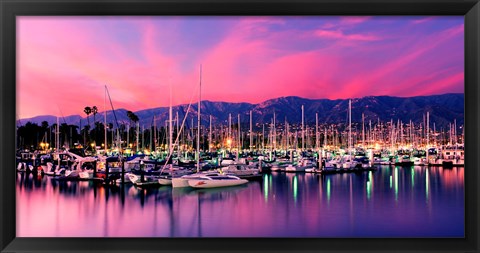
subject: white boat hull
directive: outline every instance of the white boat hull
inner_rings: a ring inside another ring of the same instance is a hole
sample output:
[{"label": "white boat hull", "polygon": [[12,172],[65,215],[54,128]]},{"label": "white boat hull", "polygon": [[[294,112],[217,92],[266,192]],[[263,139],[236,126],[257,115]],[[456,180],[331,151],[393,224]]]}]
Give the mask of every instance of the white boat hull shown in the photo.
[{"label": "white boat hull", "polygon": [[188,182],[189,180],[188,179],[180,178],[172,178],[172,187],[175,188],[190,187],[189,183]]},{"label": "white boat hull", "polygon": [[159,178],[158,181],[160,185],[172,185],[172,179],[163,178]]},{"label": "white boat hull", "polygon": [[84,172],[79,172],[79,175],[80,179],[93,179],[93,171],[82,171]]},{"label": "white boat hull", "polygon": [[305,172],[305,167],[302,167],[289,165],[289,167],[288,165],[285,169],[286,172]]},{"label": "white boat hull", "polygon": [[249,181],[245,179],[233,180],[203,180],[191,179],[193,180],[188,180],[188,183],[190,187],[197,188],[211,188],[224,187],[235,186],[244,184],[248,182]]}]

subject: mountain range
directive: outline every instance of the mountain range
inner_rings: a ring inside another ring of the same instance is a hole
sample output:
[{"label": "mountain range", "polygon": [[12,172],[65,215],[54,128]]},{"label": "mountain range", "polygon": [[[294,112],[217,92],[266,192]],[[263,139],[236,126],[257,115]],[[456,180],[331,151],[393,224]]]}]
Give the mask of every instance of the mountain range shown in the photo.
[{"label": "mountain range", "polygon": [[[317,112],[319,123],[348,123],[348,109],[349,99],[309,99],[293,96],[271,99],[258,104],[203,101],[201,103],[201,119],[202,125],[208,126],[211,114],[213,124],[228,123],[229,113],[232,117],[232,124],[237,124],[239,114],[241,124],[249,124],[250,112],[251,110],[254,124],[258,126],[264,123],[271,123],[275,112],[277,123],[282,123],[286,120],[291,124],[301,123],[301,106],[304,105],[305,124],[315,124]],[[406,123],[411,121],[418,124],[424,121],[425,115],[429,112],[431,125],[434,121],[437,127],[446,127],[456,119],[458,125],[463,125],[464,119],[464,94],[451,93],[439,95],[408,97],[378,96],[368,96],[360,98],[352,98],[352,122],[362,122],[362,113],[366,122],[388,121],[392,120],[395,122],[399,120]],[[140,120],[140,126],[150,127],[153,123],[154,114],[157,126],[164,126],[168,119],[168,106],[134,111]],[[119,124],[130,124],[126,109],[116,109],[114,114],[111,110],[107,112],[107,123],[115,123],[115,116]],[[56,116],[48,115],[43,115],[20,120],[16,123],[20,125],[30,122],[39,124],[43,121],[47,121],[50,125],[56,123]],[[60,124],[64,123],[78,125],[87,125],[87,118],[79,115],[72,115],[59,118]],[[191,105],[185,124],[189,127],[192,123],[196,126],[198,108],[197,103]],[[187,112],[188,104],[173,106],[173,119],[178,111],[180,124]],[[96,121],[104,122],[104,112],[98,112],[95,117]],[[89,121],[93,126],[93,115],[89,115]]]}]

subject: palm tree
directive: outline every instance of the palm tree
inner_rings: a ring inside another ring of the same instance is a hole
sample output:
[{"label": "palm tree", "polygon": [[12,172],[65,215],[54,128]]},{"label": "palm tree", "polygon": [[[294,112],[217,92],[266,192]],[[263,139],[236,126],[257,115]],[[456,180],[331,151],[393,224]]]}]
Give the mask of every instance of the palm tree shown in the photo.
[{"label": "palm tree", "polygon": [[94,120],[94,125],[95,123],[95,117],[98,112],[98,110],[97,106],[93,106],[91,109],[91,113],[93,114]]},{"label": "palm tree", "polygon": [[85,112],[87,116],[88,126],[89,124],[89,116],[92,112],[92,108],[87,106],[87,107],[84,108],[84,112]]},{"label": "palm tree", "polygon": [[132,111],[128,111],[126,113],[128,118],[129,118],[130,122],[130,126],[131,124],[133,112]]},{"label": "palm tree", "polygon": [[48,138],[47,133],[47,132],[49,125],[47,121],[42,121],[41,123],[41,127],[44,137],[43,142],[47,142],[48,141],[47,136]]},{"label": "palm tree", "polygon": [[[139,119],[137,115],[136,115],[131,111],[127,111],[127,117],[128,117],[130,121],[130,127],[131,125],[132,121],[136,123],[138,120],[139,122]],[[129,126],[128,132],[130,132],[131,126],[130,128]],[[130,140],[127,140],[127,144],[129,141]]]},{"label": "palm tree", "polygon": [[98,112],[98,110],[97,106],[93,106],[91,109],[91,113],[93,114],[94,120],[94,128],[95,130],[93,134],[94,134],[94,140],[96,143],[97,135],[97,129],[96,124],[95,117]]},{"label": "palm tree", "polygon": [[133,113],[132,114],[132,121],[134,121],[134,123],[138,122],[139,120],[138,116]]}]

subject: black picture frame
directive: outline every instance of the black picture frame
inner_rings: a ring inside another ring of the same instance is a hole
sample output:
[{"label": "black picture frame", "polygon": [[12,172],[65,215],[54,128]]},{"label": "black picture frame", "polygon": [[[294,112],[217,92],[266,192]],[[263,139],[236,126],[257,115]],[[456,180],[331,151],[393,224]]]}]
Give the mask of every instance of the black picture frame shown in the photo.
[{"label": "black picture frame", "polygon": [[[0,208],[0,252],[209,252],[371,252],[479,252],[479,205],[478,198],[480,194],[478,184],[480,182],[478,170],[480,166],[479,156],[480,98],[479,88],[480,30],[480,4],[478,0],[351,0],[279,0],[275,1],[261,0],[144,0],[140,1],[128,0],[71,0],[67,1],[51,0],[0,0],[1,25],[0,34],[1,47],[0,74],[1,79],[0,92]],[[317,239],[301,238],[145,238],[16,238],[15,233],[15,163],[15,110],[16,100],[15,91],[16,29],[15,17],[23,15],[465,15],[465,154],[466,158],[465,181],[465,238],[458,239],[448,238],[417,238],[381,239],[359,238],[343,239],[321,238]]]}]

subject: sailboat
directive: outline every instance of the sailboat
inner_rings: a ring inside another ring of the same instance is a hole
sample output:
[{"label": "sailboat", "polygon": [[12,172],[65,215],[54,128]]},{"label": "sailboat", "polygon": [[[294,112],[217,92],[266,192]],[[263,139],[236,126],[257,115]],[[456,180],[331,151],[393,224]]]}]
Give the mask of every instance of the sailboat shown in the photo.
[{"label": "sailboat", "polygon": [[[200,151],[199,153],[200,145],[200,126],[201,104],[201,84],[202,70],[202,66],[200,66],[200,75],[199,92],[198,109],[197,126],[198,124],[197,139],[197,147],[196,151],[197,155],[197,165],[196,174],[186,175],[184,175],[180,177],[174,177],[172,174],[172,187],[176,188],[185,187],[189,187],[189,180],[194,179],[198,177],[200,177],[204,175],[203,173],[200,173]],[[167,182],[164,180],[162,180],[162,182]],[[184,120],[184,122],[186,118],[186,114]],[[188,109],[187,112],[188,114]],[[183,128],[183,123],[182,126]]]}]

